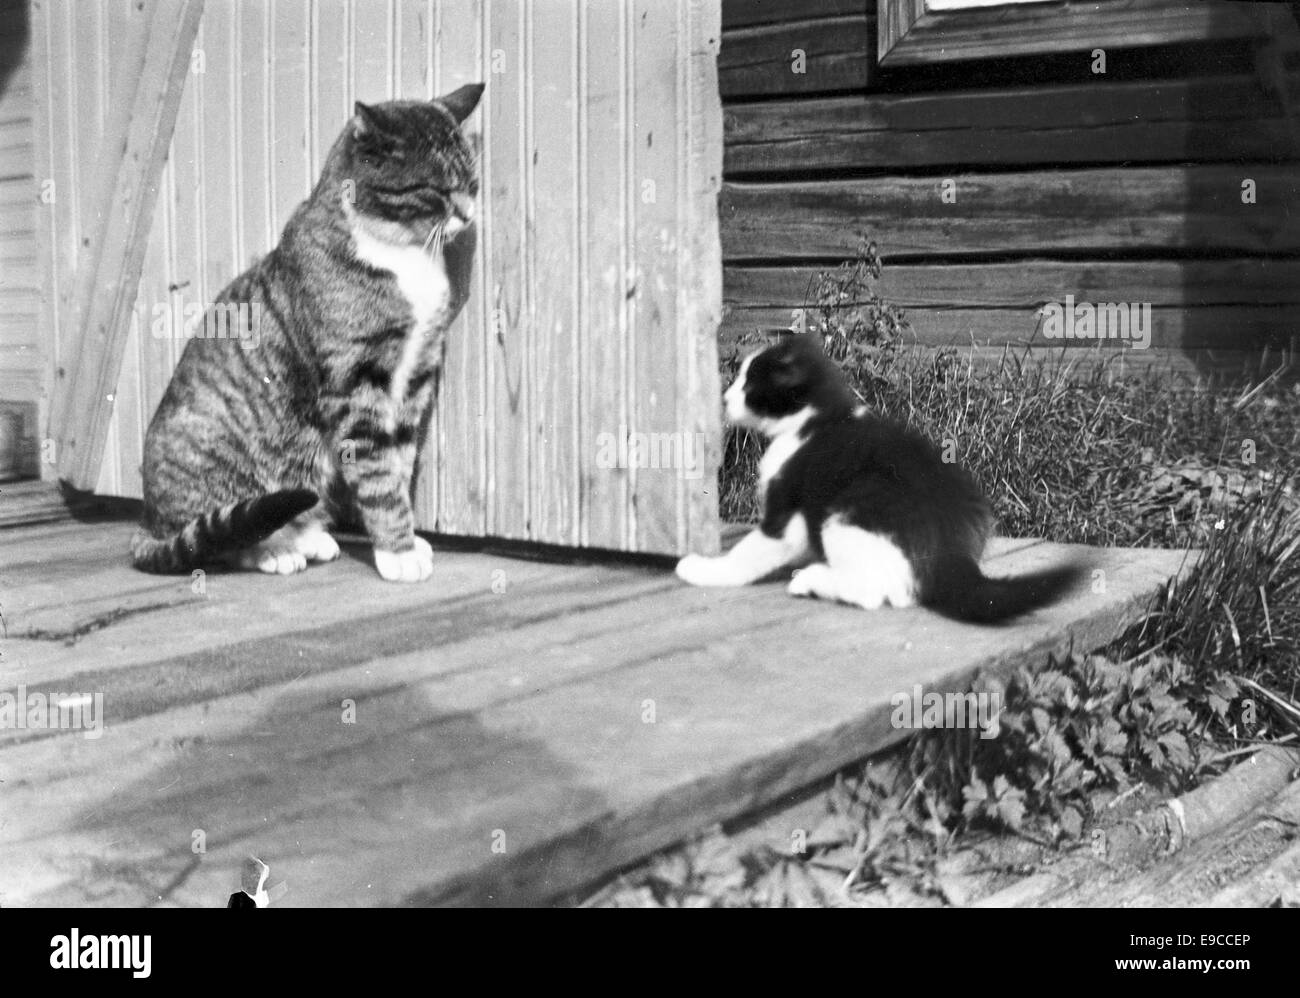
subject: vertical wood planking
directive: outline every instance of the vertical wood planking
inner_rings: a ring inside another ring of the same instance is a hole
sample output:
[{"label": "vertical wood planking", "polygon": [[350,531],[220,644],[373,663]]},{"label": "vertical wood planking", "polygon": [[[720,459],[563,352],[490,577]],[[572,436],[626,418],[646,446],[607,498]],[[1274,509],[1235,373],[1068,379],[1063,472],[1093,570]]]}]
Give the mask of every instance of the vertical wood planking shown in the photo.
[{"label": "vertical wood planking", "polygon": [[197,51],[202,57],[202,73],[190,72],[189,83],[201,89],[203,114],[201,122],[203,167],[204,295],[200,302],[205,309],[243,267],[235,240],[238,227],[238,190],[235,182],[238,169],[239,135],[243,129],[241,109],[235,105],[235,76],[239,60],[235,45],[236,10],[234,4],[227,1],[215,3],[205,12]]},{"label": "vertical wood planking", "polygon": [[[679,424],[677,409],[678,346],[680,337],[676,311],[677,208],[682,194],[679,175],[678,120],[680,99],[676,59],[663,58],[666,51],[680,54],[678,18],[683,0],[672,3],[638,0],[634,9],[635,69],[634,81],[635,113],[632,197],[636,207],[635,241],[636,269],[635,307],[636,315],[635,357],[631,369],[634,387],[630,430],[640,434],[668,434],[667,440],[681,441],[686,428]],[[640,550],[674,550],[678,544],[677,514],[681,504],[680,469],[643,466],[654,462],[655,454],[637,470],[632,500],[636,515],[634,547]]]},{"label": "vertical wood planking", "polygon": [[[33,105],[34,180],[39,185],[55,180],[54,202],[38,201],[35,219],[36,276],[40,291],[39,320],[43,369],[40,380],[39,433],[43,439],[48,435],[54,372],[57,363],[59,318],[59,292],[62,279],[57,263],[61,240],[59,221],[60,202],[57,178],[64,162],[56,135],[61,124],[60,111],[68,95],[53,82],[63,66],[58,62],[56,41],[61,29],[61,16],[52,8],[51,0],[34,0],[31,6],[30,38],[33,87],[43,97]],[[42,478],[50,477],[54,469],[46,460],[40,460],[39,467]]]},{"label": "vertical wood planking", "polygon": [[522,539],[530,538],[528,499],[531,463],[531,436],[527,431],[530,394],[525,378],[525,363],[533,333],[527,256],[526,203],[529,172],[525,130],[526,92],[529,67],[526,32],[527,10],[524,0],[504,0],[486,5],[491,98],[486,111],[491,157],[484,162],[491,209],[487,232],[489,280],[488,299],[491,355],[489,401],[492,423],[489,458],[489,501],[487,531],[497,536]]},{"label": "vertical wood planking", "polygon": [[682,0],[685,17],[677,48],[680,101],[678,126],[685,145],[681,158],[682,192],[679,204],[676,291],[678,298],[678,404],[680,421],[698,444],[693,456],[698,463],[684,478],[678,511],[684,531],[679,537],[680,549],[716,553],[721,543],[718,497],[718,474],[721,464],[722,431],[717,333],[722,317],[721,249],[717,207],[722,180],[723,148],[723,119],[718,81],[717,60],[721,39],[721,9],[714,0]]},{"label": "vertical wood planking", "polygon": [[432,71],[430,55],[433,5],[429,0],[393,0],[396,4],[394,48],[394,94],[396,98],[417,100],[428,99],[431,95]]},{"label": "vertical wood planking", "polygon": [[[132,323],[124,349],[106,450],[101,471],[102,492],[138,498],[142,493],[140,469],[146,416],[143,412],[146,391],[143,383],[141,357],[148,325],[140,322],[140,296],[137,291],[136,321]],[[102,8],[100,45],[102,53],[112,53],[113,57],[105,59],[107,74],[106,97],[112,103],[131,101],[135,82],[132,74],[137,66],[142,64],[147,33],[143,26],[143,12],[130,0],[116,0]]]},{"label": "vertical wood planking", "polygon": [[[486,533],[487,450],[489,443],[487,426],[486,375],[488,362],[483,278],[488,222],[484,214],[487,177],[480,178],[478,242],[470,301],[447,334],[444,371],[436,411],[422,465],[422,505],[417,514],[443,532],[474,535]],[[485,73],[483,49],[484,18],[482,0],[444,0],[425,9],[426,22],[435,39],[441,30],[442,42],[426,49],[434,54],[426,87],[439,97],[464,84],[487,81],[488,85],[479,110],[466,122],[465,131],[480,149],[485,139],[484,126],[495,87]]]},{"label": "vertical wood planking", "polygon": [[580,320],[577,295],[583,249],[577,244],[578,216],[576,142],[577,6],[572,0],[555,0],[530,6],[530,33],[535,54],[529,94],[529,207],[527,220],[533,311],[529,383],[538,387],[531,400],[529,431],[534,446],[530,477],[531,535],[560,543],[578,544],[579,535],[578,393],[580,389],[576,372],[580,361],[574,334]]},{"label": "vertical wood planking", "polygon": [[586,322],[582,344],[583,380],[581,425],[583,429],[582,452],[587,459],[583,474],[583,544],[594,547],[620,549],[627,547],[629,530],[628,505],[630,494],[629,469],[607,460],[596,463],[602,434],[621,435],[626,428],[628,399],[625,371],[631,305],[627,293],[630,263],[627,240],[629,207],[627,145],[621,139],[631,127],[626,97],[630,83],[630,12],[628,4],[593,4],[586,8],[585,55],[585,93],[579,97],[585,120],[583,163],[586,195],[578,204],[586,232],[582,265]]},{"label": "vertical wood planking", "polygon": [[274,0],[270,59],[272,84],[271,117],[273,241],[277,240],[290,215],[308,194],[315,179],[310,173],[309,127],[310,121],[306,106],[308,90],[308,48],[311,10],[299,0]]},{"label": "vertical wood planking", "polygon": [[393,73],[394,0],[352,0],[351,35],[353,58],[353,88],[355,99],[367,104],[376,103],[392,99]]},{"label": "vertical wood planking", "polygon": [[37,16],[24,0],[0,0],[0,59],[8,69],[4,88],[0,89],[0,401],[38,402],[37,424],[23,427],[23,435],[40,436],[43,379],[46,366],[41,331],[41,299],[38,275],[41,242],[47,234],[37,235],[38,213],[45,210],[39,199],[38,149],[35,94],[33,88],[34,34],[41,29]]},{"label": "vertical wood planking", "polygon": [[[43,95],[39,101],[33,101],[33,155],[34,185],[38,188],[49,181],[55,170],[54,129],[54,91],[51,74],[53,18],[49,8],[49,0],[33,0],[30,9],[30,58],[33,90]],[[38,200],[34,218],[35,277],[40,291],[38,309],[38,347],[42,369],[39,381],[38,435],[46,436],[53,363],[50,359],[56,348],[58,323],[57,300],[57,280],[53,263],[55,238],[54,205]],[[45,477],[52,469],[43,459],[39,464],[41,476]]]},{"label": "vertical wood planking", "polygon": [[[201,124],[203,113],[202,74],[191,73],[187,77],[169,153],[172,189],[168,211],[155,214],[154,226],[165,224],[168,255],[167,313],[165,349],[172,366],[185,349],[186,309],[204,301],[204,157]],[[196,50],[202,49],[206,40],[204,22],[195,41]],[[165,384],[156,389],[160,398]]]},{"label": "vertical wood planking", "polygon": [[272,148],[267,141],[269,123],[270,69],[268,62],[269,12],[265,0],[239,0],[237,17],[238,59],[237,83],[240,109],[239,127],[240,131],[239,153],[236,164],[237,208],[240,213],[239,270],[247,268],[255,257],[263,256],[275,243],[269,222],[272,212],[270,199],[269,178]]},{"label": "vertical wood planking", "polygon": [[311,101],[313,148],[311,175],[313,182],[319,176],[324,160],[351,112],[350,54],[352,50],[348,0],[318,0],[311,6],[314,14],[313,28],[314,48]]},{"label": "vertical wood planking", "polygon": [[149,235],[136,309],[137,318],[136,333],[139,350],[136,363],[140,376],[140,394],[137,403],[140,422],[138,435],[134,441],[123,440],[123,449],[131,442],[134,464],[123,472],[132,471],[127,481],[130,497],[141,497],[144,491],[139,466],[142,460],[143,438],[150,419],[160,400],[175,362],[176,344],[172,336],[172,323],[165,311],[170,298],[168,287],[170,276],[169,240],[172,208],[170,193],[175,187],[170,163],[163,170],[158,204]]},{"label": "vertical wood planking", "polygon": [[[108,91],[110,80],[106,54],[108,9],[102,4],[95,4],[92,9],[83,13],[74,37],[76,84],[82,116],[78,138],[79,149],[77,187],[79,194],[78,212],[83,239],[78,248],[78,274],[82,272],[92,246],[99,238],[103,222],[97,217],[96,206],[103,201],[108,181],[99,163],[104,125],[112,95]],[[117,413],[114,405],[110,420],[110,429],[96,491],[106,494],[117,494]],[[65,369],[70,369],[70,363],[65,362]]]}]

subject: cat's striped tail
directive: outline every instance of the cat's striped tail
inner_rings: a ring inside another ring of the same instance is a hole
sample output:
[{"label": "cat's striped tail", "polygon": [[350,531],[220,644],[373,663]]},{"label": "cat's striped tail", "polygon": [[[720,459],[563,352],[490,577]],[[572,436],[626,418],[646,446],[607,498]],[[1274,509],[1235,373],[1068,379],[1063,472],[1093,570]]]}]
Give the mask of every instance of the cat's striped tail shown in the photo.
[{"label": "cat's striped tail", "polygon": [[133,564],[137,569],[156,574],[186,573],[212,561],[219,556],[258,543],[316,504],[319,496],[305,488],[280,491],[252,499],[226,505],[191,521],[175,536],[157,538],[140,528],[132,539]]}]

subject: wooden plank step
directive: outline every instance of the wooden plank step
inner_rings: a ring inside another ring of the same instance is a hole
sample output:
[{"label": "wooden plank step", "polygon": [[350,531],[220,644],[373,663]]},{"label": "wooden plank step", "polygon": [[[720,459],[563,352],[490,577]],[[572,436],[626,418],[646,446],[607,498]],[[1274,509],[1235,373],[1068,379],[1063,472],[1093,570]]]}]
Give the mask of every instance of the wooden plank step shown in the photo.
[{"label": "wooden plank step", "polygon": [[732,104],[724,109],[724,172],[729,175],[789,171],[890,169],[912,167],[1097,163],[1132,163],[1293,159],[1300,155],[1300,128],[1288,120],[1280,101],[1253,76],[1233,75],[1179,79],[898,94],[874,94]]},{"label": "wooden plank step", "polygon": [[[936,690],[959,689],[980,668],[1007,669],[1064,647],[1093,648],[1142,611],[1157,588],[1187,563],[1177,552],[1087,549],[1003,541],[990,552],[989,572],[1009,575],[1085,556],[1105,581],[1003,629],[956,624],[919,609],[875,613],[791,599],[777,583],[724,592],[679,585],[666,566],[549,565],[463,552],[441,552],[429,586],[389,586],[352,557],[284,580],[244,574],[212,575],[206,612],[180,606],[123,618],[68,645],[58,641],[7,640],[0,688],[106,694],[103,737],[21,732],[0,740],[0,890],[5,904],[224,904],[247,853],[260,855],[289,889],[281,904],[544,903],[713,823],[765,805],[907,735],[889,726],[890,697],[919,683]],[[79,598],[108,597],[131,572],[120,564],[85,573]],[[75,559],[66,536],[49,534],[46,564]],[[15,582],[36,585],[38,568],[24,568]],[[343,723],[344,700],[356,703],[356,724]],[[510,583],[500,595],[491,586],[499,570]],[[127,536],[130,524],[91,528]],[[205,852],[194,853],[195,830],[203,832]]]},{"label": "wooden plank step", "polygon": [[[1080,169],[1052,171],[956,174],[952,178],[895,176],[783,183],[725,183],[719,209],[724,259],[732,264],[748,260],[847,259],[865,234],[891,256],[921,257],[984,256],[1009,253],[1049,254],[1055,251],[1170,251],[1275,253],[1300,249],[1300,216],[1293,206],[1300,192],[1300,176],[1290,167],[1254,163],[1235,166],[1211,165]],[[1255,180],[1258,203],[1242,204],[1242,181]],[[941,185],[945,178],[955,181],[956,203],[943,203]]]}]

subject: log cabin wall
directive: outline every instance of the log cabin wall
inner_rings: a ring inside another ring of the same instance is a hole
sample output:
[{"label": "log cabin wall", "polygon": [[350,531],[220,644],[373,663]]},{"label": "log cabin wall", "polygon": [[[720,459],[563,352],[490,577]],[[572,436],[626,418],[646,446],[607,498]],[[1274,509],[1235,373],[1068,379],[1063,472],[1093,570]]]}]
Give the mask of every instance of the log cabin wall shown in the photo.
[{"label": "log cabin wall", "polygon": [[[655,553],[717,549],[716,477],[720,446],[716,343],[721,301],[716,203],[721,180],[721,114],[717,88],[718,0],[253,0],[208,0],[204,8],[154,211],[131,331],[126,341],[96,492],[138,498],[143,435],[184,345],[183,338],[156,335],[150,317],[212,300],[225,284],[273,245],[292,210],[308,193],[355,100],[425,99],[477,80],[488,84],[481,106],[468,123],[483,144],[479,242],[472,298],[449,335],[442,391],[423,457],[416,497],[418,527],[445,533]],[[100,135],[141,61],[151,0],[33,0],[33,52],[44,81],[37,113],[39,174],[54,179],[61,196],[40,219],[44,341],[56,398],[77,348],[70,308],[84,236],[94,220]],[[657,449],[628,453],[633,434]]]},{"label": "log cabin wall", "polygon": [[[906,310],[918,344],[976,346],[976,358],[1000,356],[1006,344],[1043,343],[1040,307],[1071,295],[1079,302],[1151,303],[1154,332],[1149,350],[1126,350],[1125,359],[1195,373],[1249,374],[1273,367],[1300,329],[1300,130],[1293,44],[1246,39],[1106,50],[1106,74],[1094,73],[1089,50],[884,69],[877,62],[876,0],[725,0],[720,72],[725,134],[724,189],[720,212],[724,258],[724,318],[719,350],[725,362],[741,335],[787,329],[813,274],[852,256],[861,235],[876,241],[886,262],[880,293]],[[1243,204],[1242,184],[1253,180],[1257,202]],[[956,201],[943,201],[944,181],[951,181]]]},{"label": "log cabin wall", "polygon": [[34,182],[33,90],[26,0],[0,0],[0,481],[36,475],[39,413],[44,363],[38,328],[39,294],[35,234],[38,191]]}]

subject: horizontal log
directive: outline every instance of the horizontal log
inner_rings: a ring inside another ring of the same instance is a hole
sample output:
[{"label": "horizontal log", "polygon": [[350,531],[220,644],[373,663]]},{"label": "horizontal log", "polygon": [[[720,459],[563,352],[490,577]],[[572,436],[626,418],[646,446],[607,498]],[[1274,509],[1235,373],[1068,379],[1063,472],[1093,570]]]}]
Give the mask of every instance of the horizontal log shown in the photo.
[{"label": "horizontal log", "polygon": [[[718,75],[720,92],[724,100],[752,96],[860,90],[869,83],[868,20],[865,15],[796,21],[724,32],[718,60]],[[796,52],[803,54],[796,62]]]},{"label": "horizontal log", "polygon": [[751,26],[817,18],[850,15],[865,16],[869,10],[873,15],[876,0],[722,0],[721,20],[724,32]]},{"label": "horizontal log", "polygon": [[[1281,368],[1293,376],[1300,366],[1293,363],[1290,357],[1275,351],[1256,352],[1229,350],[1181,350],[1159,349],[1115,351],[1105,350],[1063,350],[1042,346],[958,346],[959,364],[977,371],[995,369],[1003,364],[1068,366],[1079,377],[1084,377],[1100,364],[1118,373],[1139,373],[1152,369],[1177,378],[1197,379],[1211,377],[1224,381],[1241,382],[1261,380]],[[745,340],[720,341],[719,353],[722,364],[734,364],[741,357],[778,338],[776,332],[760,336],[750,333]],[[937,356],[941,347],[917,347],[924,354]]]},{"label": "horizontal log", "polygon": [[[1300,304],[1300,259],[1231,259],[1227,260],[1101,261],[1030,260],[1008,263],[886,265],[875,289],[887,302],[906,308],[1033,308],[1071,293],[1077,301],[1147,302],[1159,306],[1251,305]],[[731,266],[724,269],[724,303],[742,308],[765,307],[793,308],[807,304],[809,288],[819,273],[834,274],[834,268],[812,266],[778,267]]]},{"label": "horizontal log", "polygon": [[[1291,349],[1300,338],[1300,305],[1274,306],[1217,306],[1201,308],[1152,308],[1150,349],[1192,350],[1205,349],[1252,351]],[[1145,352],[1122,340],[1046,340],[1042,331],[1042,319],[1037,309],[930,309],[906,309],[906,317],[912,328],[911,343],[925,347],[1028,345],[1034,343],[1073,351],[1097,349],[1138,353]],[[733,344],[744,335],[790,329],[792,322],[791,308],[725,308],[719,338],[720,354],[735,353]],[[807,320],[810,325],[817,317],[809,314]]]},{"label": "horizontal log", "polygon": [[[724,259],[842,259],[851,256],[863,234],[869,236],[889,255],[940,256],[1088,250],[1157,250],[1182,249],[1271,253],[1300,250],[1300,214],[1293,209],[1300,191],[1300,177],[1293,168],[1255,163],[1236,166],[1179,166],[956,174],[951,178],[894,176],[785,183],[726,183],[719,202]],[[1257,204],[1242,204],[1242,182],[1253,179]],[[941,200],[946,179],[954,182],[955,204]]]},{"label": "horizontal log", "polygon": [[1266,160],[1300,157],[1300,123],[1287,119],[1279,101],[1252,76],[1220,77],[910,94],[875,94],[728,105],[724,112],[724,169],[727,174],[955,165],[1010,165],[1127,162]]}]

